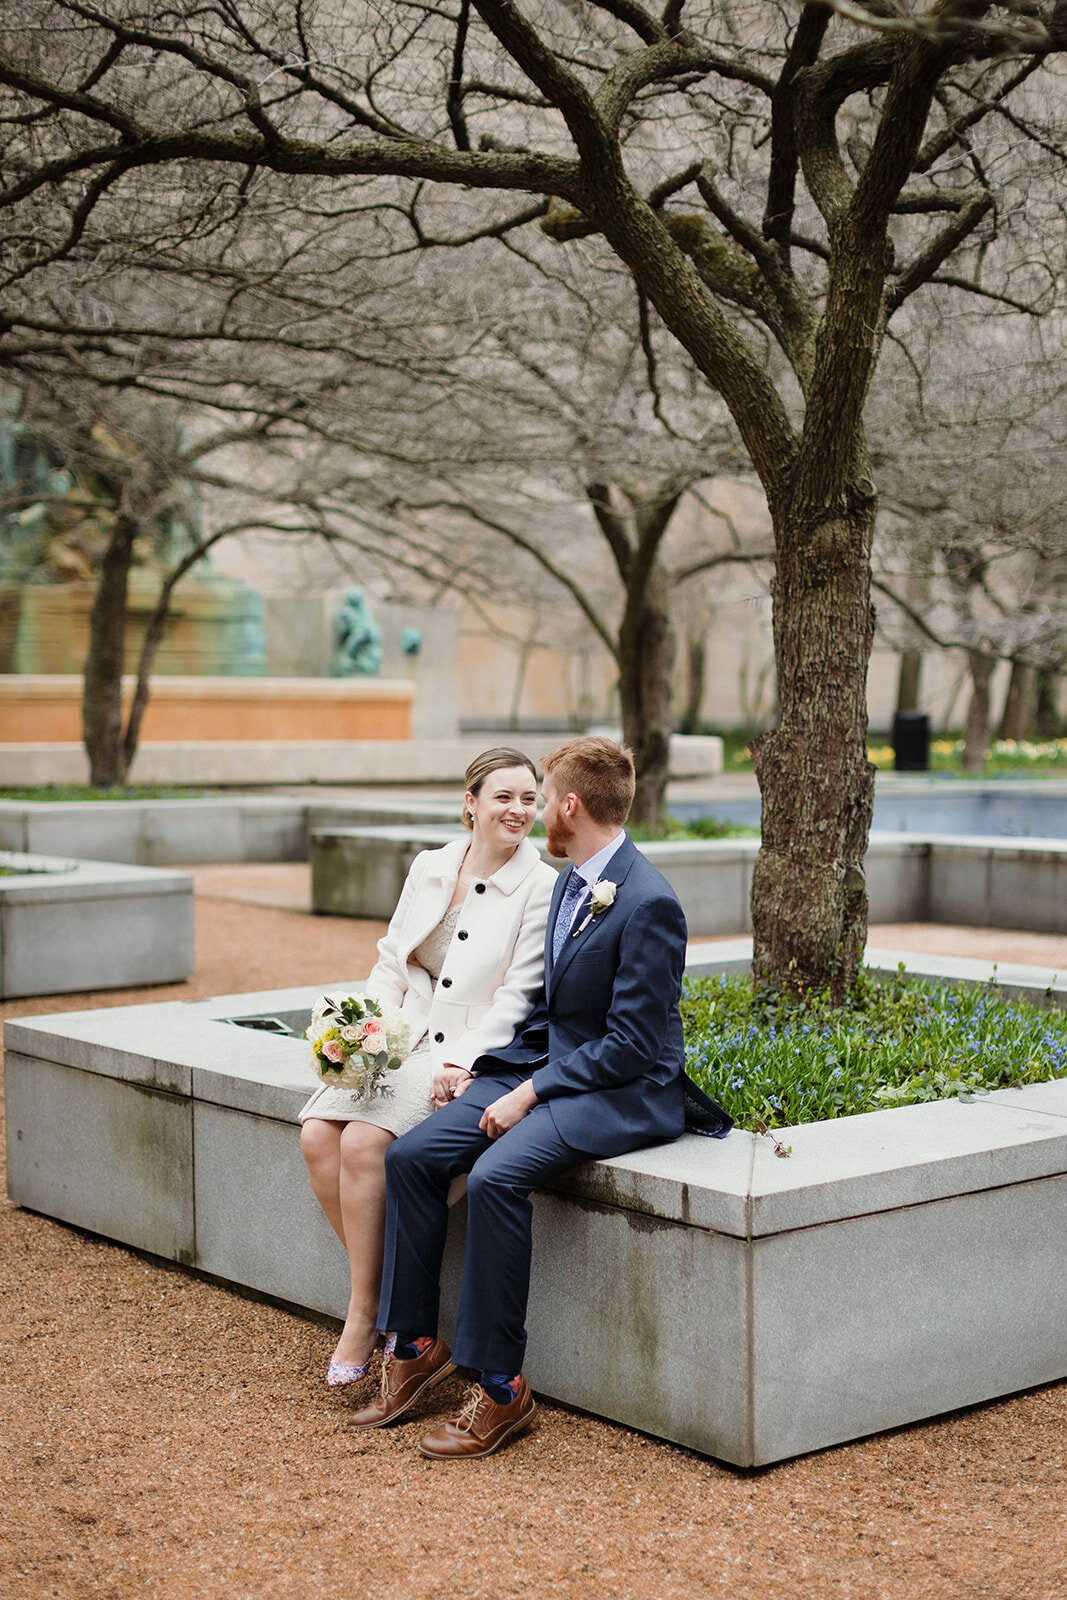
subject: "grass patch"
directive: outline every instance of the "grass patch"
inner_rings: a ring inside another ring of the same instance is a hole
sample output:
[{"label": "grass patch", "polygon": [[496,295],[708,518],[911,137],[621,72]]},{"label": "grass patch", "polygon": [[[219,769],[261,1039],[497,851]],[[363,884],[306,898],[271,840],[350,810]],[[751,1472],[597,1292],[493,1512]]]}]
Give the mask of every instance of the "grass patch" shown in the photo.
[{"label": "grass patch", "polygon": [[[1040,742],[1006,740],[996,742],[987,749],[983,774],[964,774],[962,770],[963,739],[946,737],[931,740],[929,770],[972,779],[986,777],[1067,777],[1067,740],[1063,739]],[[879,770],[893,770],[894,754],[889,745],[868,748],[868,757]]]},{"label": "grass patch", "polygon": [[686,981],[682,1002],[688,1072],[744,1129],[779,1128],[956,1096],[964,1100],[998,1089],[1062,1078],[1067,1070],[1067,1012],[1000,997],[995,982],[978,988],[944,986],[898,974],[891,982],[879,981],[863,973],[847,1003],[836,1008],[824,994],[805,1004],[788,1000],[768,989],[755,990],[747,977],[720,976]]},{"label": "grass patch", "polygon": [[[963,739],[950,735],[931,739],[929,751],[929,770],[975,781],[983,777],[1067,777],[1067,739],[1040,741],[995,741],[988,750],[983,774],[962,774]],[[734,732],[720,733],[724,740],[724,771],[743,772],[753,770],[747,737]],[[880,771],[894,770],[894,752],[891,745],[887,742],[868,746],[868,758]]]}]

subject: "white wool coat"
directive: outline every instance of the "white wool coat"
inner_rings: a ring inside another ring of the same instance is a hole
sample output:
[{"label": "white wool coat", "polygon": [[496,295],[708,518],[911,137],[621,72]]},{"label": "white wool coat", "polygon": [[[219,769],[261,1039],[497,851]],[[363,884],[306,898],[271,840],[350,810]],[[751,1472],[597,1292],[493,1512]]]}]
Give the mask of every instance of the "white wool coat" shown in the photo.
[{"label": "white wool coat", "polygon": [[413,1024],[412,1046],[426,1032],[434,1072],[446,1062],[470,1069],[478,1056],[506,1045],[529,1013],[542,985],[547,914],[557,874],[527,837],[506,864],[489,878],[475,880],[464,899],[458,925],[436,985],[411,955],[443,917],[449,907],[469,840],[460,838],[441,848],[420,853],[413,861],[387,932],[378,944],[379,959],[364,985],[368,995],[401,1008]]}]

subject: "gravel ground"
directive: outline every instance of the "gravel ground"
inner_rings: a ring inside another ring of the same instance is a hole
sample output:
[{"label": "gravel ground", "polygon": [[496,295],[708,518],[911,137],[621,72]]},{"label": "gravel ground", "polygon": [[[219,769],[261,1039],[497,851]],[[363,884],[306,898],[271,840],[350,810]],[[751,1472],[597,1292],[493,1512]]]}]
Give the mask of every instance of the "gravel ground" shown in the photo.
[{"label": "gravel ground", "polygon": [[[749,1474],[555,1405],[542,1404],[533,1430],[484,1463],[432,1464],[413,1452],[423,1421],[364,1436],[346,1426],[355,1397],[329,1394],[322,1381],[332,1330],[10,1205],[0,1203],[0,1398],[7,1429],[0,1463],[0,1596],[70,1600],[354,1600],[452,1600],[553,1600],[594,1594],[625,1600],[683,1600],[703,1595],[759,1600],[1061,1600],[1067,1590],[1067,1382]],[[369,969],[380,925],[301,915],[299,877],[288,869],[224,877],[197,871],[197,971],[191,983],[121,994],[36,999],[0,1006],[0,1016],[226,993],[359,975]],[[459,1379],[436,1391],[443,1405],[460,1396]]]}]

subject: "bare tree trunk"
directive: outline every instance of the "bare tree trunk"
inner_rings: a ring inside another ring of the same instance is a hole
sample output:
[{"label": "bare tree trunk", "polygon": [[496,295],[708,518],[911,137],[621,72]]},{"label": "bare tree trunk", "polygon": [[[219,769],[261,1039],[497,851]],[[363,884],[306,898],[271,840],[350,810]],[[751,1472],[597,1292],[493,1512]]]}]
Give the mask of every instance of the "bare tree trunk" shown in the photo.
[{"label": "bare tree trunk", "polygon": [[968,658],[973,688],[966,721],[962,767],[966,773],[979,774],[984,771],[989,741],[990,707],[990,682],[995,664],[994,660],[976,651],[969,651]]},{"label": "bare tree trunk", "polygon": [[801,995],[827,986],[840,999],[853,984],[867,938],[867,895],[863,864],[873,802],[874,770],[866,758],[866,669],[873,640],[874,616],[870,600],[869,551],[874,522],[874,501],[854,494],[844,514],[828,506],[816,527],[779,529],[774,601],[780,724],[752,742],[753,759],[763,799],[762,840],[751,887],[755,980]]},{"label": "bare tree trunk", "polygon": [[638,783],[631,815],[635,822],[655,824],[663,819],[669,767],[671,681],[674,650],[674,638],[670,612],[670,586],[661,565],[654,562],[644,584],[629,591],[619,637],[620,697],[624,737],[633,752]]},{"label": "bare tree trunk", "polygon": [[652,490],[592,483],[585,490],[612,553],[624,588],[625,600],[616,646],[623,737],[633,752],[637,781],[632,820],[655,825],[663,820],[668,778],[674,633],[671,610],[671,585],[658,557],[658,549],[683,492],[679,484]]},{"label": "bare tree trunk", "polygon": [[1052,739],[1059,737],[1061,721],[1058,710],[1058,698],[1059,674],[1051,670],[1045,670],[1038,673],[1036,687],[1033,730],[1038,737]]},{"label": "bare tree trunk", "polygon": [[169,607],[174,584],[164,584],[159,601],[146,630],[139,659],[137,680],[123,738],[123,754],[127,774],[138,749],[141,726],[150,695],[151,672],[169,620]]},{"label": "bare tree trunk", "polygon": [[137,528],[132,518],[120,512],[116,517],[112,535],[103,558],[99,582],[90,617],[90,643],[83,674],[83,740],[90,762],[90,781],[93,786],[106,788],[125,783],[128,765],[123,739],[122,684],[125,656],[128,585]]},{"label": "bare tree trunk", "polygon": [[922,653],[917,650],[904,650],[899,657],[899,672],[896,711],[918,710],[922,657]]},{"label": "bare tree trunk", "polygon": [[1014,660],[1004,705],[998,735],[999,739],[1020,741],[1026,738],[1030,725],[1036,687],[1036,671],[1033,667]]},{"label": "bare tree trunk", "polygon": [[707,657],[707,638],[701,633],[689,632],[686,639],[686,701],[681,720],[681,732],[688,734],[699,734],[701,727]]},{"label": "bare tree trunk", "polygon": [[137,679],[123,739],[123,752],[126,774],[131,767],[138,748],[142,721],[150,696],[152,670],[170,618],[170,609],[174,593],[181,579],[206,556],[211,548],[225,534],[220,531],[194,545],[162,582],[155,607],[145,632],[138,662]]}]

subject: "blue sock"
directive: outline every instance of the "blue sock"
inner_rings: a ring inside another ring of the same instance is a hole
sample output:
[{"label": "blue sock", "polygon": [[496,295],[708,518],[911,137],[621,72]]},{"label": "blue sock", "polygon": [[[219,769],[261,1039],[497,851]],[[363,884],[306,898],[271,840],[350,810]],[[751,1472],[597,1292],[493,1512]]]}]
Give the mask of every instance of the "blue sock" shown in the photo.
[{"label": "blue sock", "polygon": [[482,1387],[494,1402],[501,1405],[511,1404],[515,1400],[520,1384],[520,1375],[512,1376],[482,1372],[479,1380]]},{"label": "blue sock", "polygon": [[405,1333],[397,1333],[393,1353],[398,1360],[410,1360],[424,1353],[433,1344],[432,1336],[422,1336]]}]

